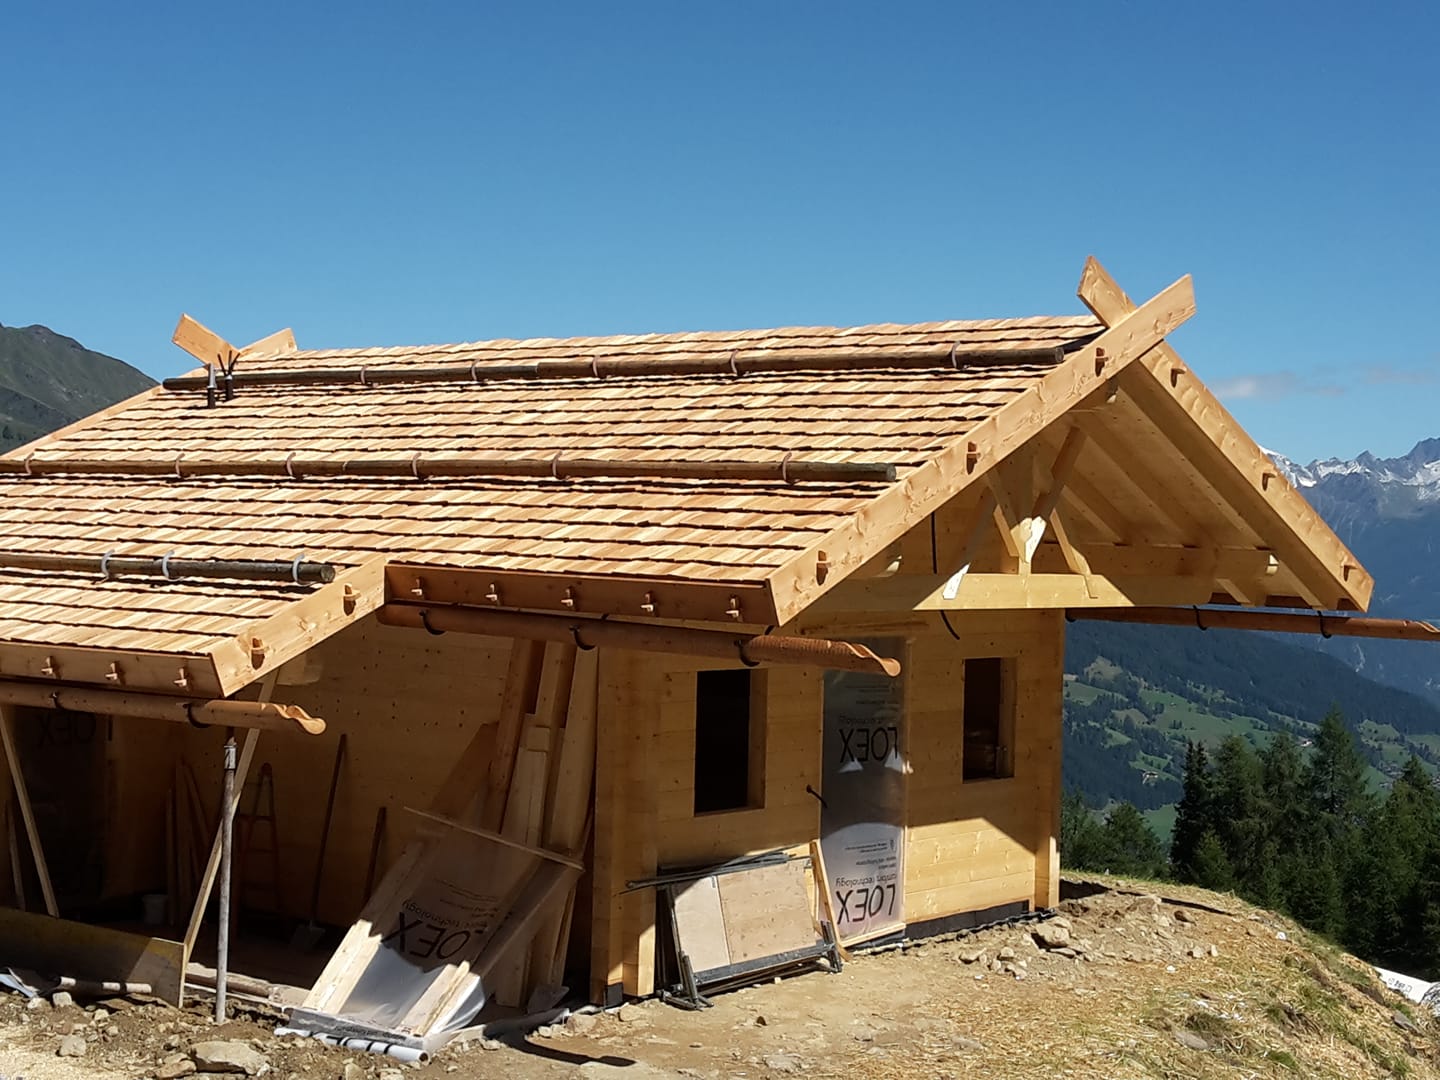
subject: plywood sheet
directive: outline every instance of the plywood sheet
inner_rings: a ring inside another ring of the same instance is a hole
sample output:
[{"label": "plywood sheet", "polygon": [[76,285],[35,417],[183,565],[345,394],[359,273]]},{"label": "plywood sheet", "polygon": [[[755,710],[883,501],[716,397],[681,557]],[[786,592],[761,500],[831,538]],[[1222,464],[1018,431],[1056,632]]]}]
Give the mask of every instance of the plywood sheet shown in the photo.
[{"label": "plywood sheet", "polygon": [[819,939],[806,886],[808,861],[795,860],[786,863],[722,876],[719,880],[719,893],[724,919],[726,939],[732,963],[742,963],[814,946]]},{"label": "plywood sheet", "polygon": [[185,963],[182,943],[6,908],[0,908],[0,954],[7,965],[35,970],[43,975],[61,975],[79,979],[149,983],[157,997],[178,1006]]},{"label": "plywood sheet", "polygon": [[718,881],[715,877],[707,877],[676,890],[674,894],[674,910],[681,943],[694,971],[701,972],[729,966],[732,961],[727,937]]}]

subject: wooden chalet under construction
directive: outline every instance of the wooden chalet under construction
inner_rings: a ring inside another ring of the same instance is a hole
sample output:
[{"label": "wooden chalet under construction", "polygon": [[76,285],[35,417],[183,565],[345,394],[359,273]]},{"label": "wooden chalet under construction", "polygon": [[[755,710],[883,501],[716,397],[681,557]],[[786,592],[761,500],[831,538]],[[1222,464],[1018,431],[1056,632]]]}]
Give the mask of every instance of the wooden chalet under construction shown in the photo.
[{"label": "wooden chalet under construction", "polygon": [[185,318],[175,340],[207,366],[0,458],[0,724],[15,797],[7,799],[10,908],[0,914],[0,954],[63,974],[148,981],[174,998],[209,934],[222,742],[241,732],[234,894],[241,946],[255,925],[352,927],[306,990],[299,1013],[423,1039],[467,1021],[480,1003],[545,1008],[568,988],[600,1004],[673,986],[679,952],[692,970],[740,972],[819,943],[931,932],[1057,904],[1063,630],[1066,612],[1218,605],[1362,611],[1371,577],[1163,339],[1195,311],[1188,277],[1136,307],[1092,259],[1079,286],[1087,315],[878,326],[488,342],[415,348],[300,350],[286,331],[239,350]]}]

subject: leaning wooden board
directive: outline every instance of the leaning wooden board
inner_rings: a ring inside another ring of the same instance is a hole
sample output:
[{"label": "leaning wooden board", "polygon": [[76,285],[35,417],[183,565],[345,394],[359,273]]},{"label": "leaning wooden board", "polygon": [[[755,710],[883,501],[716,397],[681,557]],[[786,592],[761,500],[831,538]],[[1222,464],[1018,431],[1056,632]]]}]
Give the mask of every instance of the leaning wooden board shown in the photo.
[{"label": "leaning wooden board", "polygon": [[185,963],[183,943],[124,932],[7,908],[0,908],[0,955],[8,966],[32,969],[44,975],[60,975],[92,981],[113,981],[151,984],[153,995],[178,1006]]}]

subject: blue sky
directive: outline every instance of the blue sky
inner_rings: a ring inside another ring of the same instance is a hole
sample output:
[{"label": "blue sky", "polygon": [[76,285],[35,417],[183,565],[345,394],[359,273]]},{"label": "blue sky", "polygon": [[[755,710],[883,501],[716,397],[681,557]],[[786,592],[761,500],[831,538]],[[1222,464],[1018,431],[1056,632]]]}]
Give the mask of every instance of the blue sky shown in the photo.
[{"label": "blue sky", "polygon": [[0,323],[44,323],[160,377],[190,366],[167,339],[182,310],[240,344],[290,324],[303,347],[414,343],[496,337],[1069,313],[1084,256],[1095,253],[1137,298],[1193,272],[1200,314],[1172,340],[1260,441],[1295,457],[1405,452],[1420,437],[1440,435],[1440,345],[1433,330],[1440,241],[1440,10],[1434,5],[1276,4],[548,4],[8,4],[0,12]]}]

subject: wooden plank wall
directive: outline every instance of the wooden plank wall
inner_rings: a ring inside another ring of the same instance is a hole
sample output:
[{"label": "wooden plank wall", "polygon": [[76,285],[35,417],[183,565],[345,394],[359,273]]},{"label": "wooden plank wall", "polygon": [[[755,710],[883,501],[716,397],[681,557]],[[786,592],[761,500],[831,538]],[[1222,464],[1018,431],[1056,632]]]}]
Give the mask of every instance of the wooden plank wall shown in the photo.
[{"label": "wooden plank wall", "polygon": [[[478,726],[496,724],[511,641],[464,634],[438,636],[380,625],[372,616],[319,645],[312,655],[320,662],[320,679],[309,686],[276,686],[275,699],[296,704],[329,721],[331,727],[319,737],[265,733],[260,738],[251,777],[258,777],[262,762],[272,764],[280,846],[281,902],[285,915],[307,917],[336,744],[341,732],[348,734],[325,861],[319,905],[319,920],[336,925],[349,925],[360,911],[378,807],[387,806],[386,834],[375,880],[399,853],[414,822],[403,806],[426,806]],[[194,768],[202,791],[208,799],[219,789],[224,732],[179,728],[183,752]],[[251,896],[260,907],[264,889]],[[162,798],[169,780],[158,780]],[[242,812],[250,810],[249,796],[241,803]]]},{"label": "wooden plank wall", "polygon": [[[942,629],[912,638],[908,671],[910,758],[905,917],[913,923],[1021,900],[1048,907],[1058,902],[1058,857],[1055,844],[1058,833],[1063,633],[1063,616],[1057,612],[1034,611],[950,616],[961,639],[957,641]],[[961,711],[965,657],[1007,656],[1016,659],[1016,740],[1013,777],[962,783]]]},{"label": "wooden plank wall", "polygon": [[658,821],[657,854],[661,866],[711,863],[742,855],[808,843],[819,836],[819,802],[805,787],[820,788],[822,671],[813,668],[783,667],[756,669],[764,707],[757,716],[752,704],[752,722],[765,724],[765,783],[762,807],[695,816],[694,803],[696,672],[739,666],[684,657],[657,657],[661,685],[658,697],[657,731],[654,748]]}]

